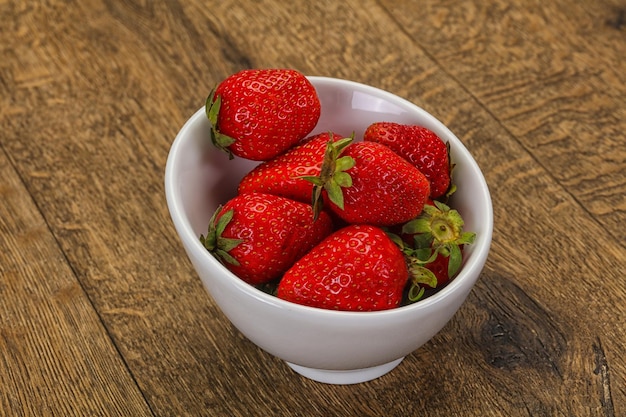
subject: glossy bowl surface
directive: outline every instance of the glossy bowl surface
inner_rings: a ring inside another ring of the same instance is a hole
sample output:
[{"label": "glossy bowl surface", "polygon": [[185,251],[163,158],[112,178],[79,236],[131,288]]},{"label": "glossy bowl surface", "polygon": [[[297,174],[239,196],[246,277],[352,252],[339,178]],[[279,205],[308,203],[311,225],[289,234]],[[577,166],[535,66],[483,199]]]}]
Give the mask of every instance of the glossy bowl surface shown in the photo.
[{"label": "glossy bowl surface", "polygon": [[415,304],[381,312],[338,312],[297,305],[269,295],[245,283],[230,272],[205,250],[199,241],[199,235],[205,233],[211,215],[216,207],[235,195],[238,181],[258,163],[238,158],[229,160],[226,154],[214,148],[209,141],[210,125],[202,107],[183,126],[172,144],[165,169],[165,192],[171,217],[186,252],[206,289],[228,319],[248,338],[262,349],[286,361],[293,370],[309,378],[326,383],[349,384],[370,380],[388,372],[442,329],[463,303],[479,276],[487,258],[492,237],[493,217],[491,200],[487,184],[476,162],[459,139],[434,117],[419,107],[391,93],[355,82],[323,77],[309,77],[318,92],[322,106],[321,118],[311,135],[330,130],[347,136],[354,132],[358,141],[369,124],[378,121],[389,121],[426,126],[450,143],[452,159],[455,164],[454,179],[458,189],[450,203],[464,217],[466,230],[477,232],[477,238],[474,244],[466,248],[464,265],[455,279],[438,293]]}]

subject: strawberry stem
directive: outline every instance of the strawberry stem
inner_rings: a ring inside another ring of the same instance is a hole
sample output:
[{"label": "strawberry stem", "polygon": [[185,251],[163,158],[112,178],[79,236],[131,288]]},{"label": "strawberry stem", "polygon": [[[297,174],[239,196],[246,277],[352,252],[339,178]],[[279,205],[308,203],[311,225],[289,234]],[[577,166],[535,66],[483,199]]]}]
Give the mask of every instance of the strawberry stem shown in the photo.
[{"label": "strawberry stem", "polygon": [[355,163],[354,159],[349,156],[339,157],[345,149],[354,140],[354,133],[351,137],[339,139],[335,142],[332,131],[329,134],[330,138],[327,144],[319,175],[317,176],[307,176],[299,177],[310,182],[314,185],[312,195],[312,204],[315,220],[317,219],[323,207],[322,192],[325,190],[330,201],[343,210],[344,206],[343,192],[341,188],[350,187],[352,184],[352,179],[346,171],[353,167]]}]

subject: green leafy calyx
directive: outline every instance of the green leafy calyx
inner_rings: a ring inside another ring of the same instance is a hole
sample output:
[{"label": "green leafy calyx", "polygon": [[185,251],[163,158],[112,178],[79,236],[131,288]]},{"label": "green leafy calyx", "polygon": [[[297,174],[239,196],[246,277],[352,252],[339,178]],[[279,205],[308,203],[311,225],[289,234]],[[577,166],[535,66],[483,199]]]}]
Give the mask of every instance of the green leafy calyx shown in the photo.
[{"label": "green leafy calyx", "polygon": [[313,183],[312,203],[315,220],[318,217],[323,205],[322,193],[325,189],[329,200],[342,210],[344,207],[343,188],[352,186],[352,179],[349,173],[346,172],[355,165],[354,159],[349,156],[340,156],[345,149],[353,140],[353,136],[335,141],[331,132],[326,148],[319,176],[303,176],[301,178]]},{"label": "green leafy calyx", "polygon": [[239,239],[227,238],[221,235],[234,216],[234,210],[232,209],[227,211],[220,216],[223,207],[219,206],[212,216],[209,222],[208,231],[206,236],[200,235],[200,241],[204,247],[218,259],[221,263],[228,263],[237,266],[241,265],[229,252],[243,241]]},{"label": "green leafy calyx", "polygon": [[220,132],[218,122],[218,118],[222,100],[219,94],[216,98],[215,87],[207,98],[205,105],[205,111],[208,119],[211,125],[211,130],[210,134],[211,140],[214,146],[228,154],[230,159],[234,158],[229,146],[235,143],[235,139]]},{"label": "green leafy calyx", "polygon": [[423,295],[423,283],[434,289],[437,285],[437,279],[433,272],[427,268],[427,264],[431,263],[440,255],[448,258],[448,277],[452,278],[458,271],[462,264],[462,245],[474,243],[476,233],[463,231],[464,222],[460,214],[442,202],[434,201],[432,205],[426,204],[421,215],[403,225],[402,230],[403,234],[413,235],[413,246],[405,245],[401,248],[407,259],[412,282],[409,292],[409,301],[415,301]]}]

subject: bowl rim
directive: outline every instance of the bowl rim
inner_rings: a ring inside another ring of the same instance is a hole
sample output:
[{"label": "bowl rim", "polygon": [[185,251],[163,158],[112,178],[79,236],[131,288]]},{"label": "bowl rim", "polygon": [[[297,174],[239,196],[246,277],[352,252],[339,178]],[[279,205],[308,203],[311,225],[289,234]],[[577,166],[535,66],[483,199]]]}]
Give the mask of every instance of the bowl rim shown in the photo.
[{"label": "bowl rim", "polygon": [[434,120],[442,130],[455,139],[454,147],[465,153],[467,162],[473,165],[473,170],[479,173],[480,194],[485,201],[487,210],[482,214],[486,217],[484,229],[477,237],[471,258],[466,260],[457,276],[442,289],[424,300],[386,310],[374,311],[346,311],[325,309],[298,304],[278,298],[259,289],[242,280],[224,266],[204,248],[186,216],[174,174],[177,172],[176,166],[180,159],[181,145],[188,131],[196,124],[206,117],[204,106],[199,109],[186,121],[177,134],[170,148],[166,162],[164,180],[166,199],[171,218],[182,241],[192,242],[188,249],[198,256],[205,258],[220,269],[238,290],[259,301],[280,309],[294,311],[325,318],[384,318],[390,316],[400,316],[410,314],[417,310],[427,309],[433,305],[441,303],[462,288],[467,280],[466,275],[475,272],[477,279],[485,263],[491,244],[493,229],[493,208],[489,189],[483,174],[474,158],[458,137],[434,116],[412,102],[385,90],[354,81],[322,76],[307,76],[314,86],[322,85],[339,87],[371,94],[385,99],[403,108],[409,108]]}]

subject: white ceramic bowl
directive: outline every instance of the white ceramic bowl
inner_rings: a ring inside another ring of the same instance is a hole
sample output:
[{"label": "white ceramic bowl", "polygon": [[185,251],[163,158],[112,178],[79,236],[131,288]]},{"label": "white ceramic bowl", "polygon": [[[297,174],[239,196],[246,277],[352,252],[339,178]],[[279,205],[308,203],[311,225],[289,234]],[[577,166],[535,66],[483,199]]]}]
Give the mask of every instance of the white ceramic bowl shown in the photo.
[{"label": "white ceramic bowl", "polygon": [[211,146],[209,135],[210,125],[202,108],[188,120],[175,138],[168,157],[165,173],[165,191],[171,217],[189,258],[207,290],[225,315],[243,334],[262,349],[284,360],[295,371],[311,379],[327,383],[346,384],[362,382],[379,377],[396,367],[404,357],[420,347],[442,329],[463,303],[476,281],[486,261],[492,237],[493,217],[490,195],[483,175],[469,152],[455,135],[435,118],[419,107],[388,92],[350,81],[320,77],[309,77],[320,97],[322,109],[320,120],[312,134],[330,130],[345,135],[355,132],[358,141],[368,125],[377,121],[390,121],[424,125],[450,143],[452,158],[456,165],[454,175],[458,190],[450,204],[464,216],[466,230],[477,232],[477,241],[466,249],[464,265],[455,279],[437,294],[411,305],[380,312],[339,312],[296,305],[267,294],[242,281],[220,264],[200,243],[199,235],[205,233],[211,215],[219,204],[234,196],[238,182],[256,163],[238,158],[229,161],[227,155]]}]

